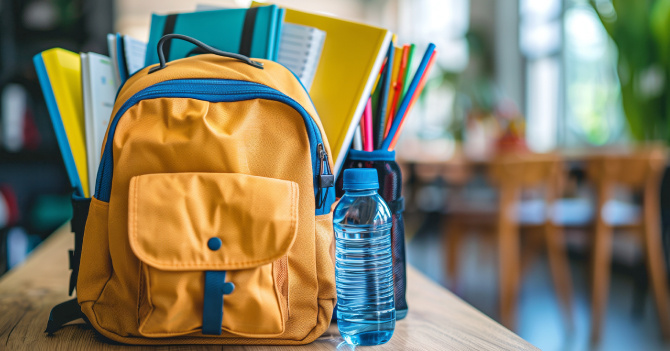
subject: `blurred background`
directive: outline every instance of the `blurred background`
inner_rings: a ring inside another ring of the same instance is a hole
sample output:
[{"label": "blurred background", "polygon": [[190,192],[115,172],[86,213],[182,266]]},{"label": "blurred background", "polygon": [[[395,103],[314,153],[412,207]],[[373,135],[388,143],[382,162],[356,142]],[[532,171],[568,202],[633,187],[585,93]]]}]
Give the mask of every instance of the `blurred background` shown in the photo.
[{"label": "blurred background", "polygon": [[[546,350],[628,349],[649,350],[670,348],[662,336],[670,337],[667,272],[670,237],[670,177],[667,172],[670,131],[670,0],[278,0],[277,4],[329,14],[384,27],[398,34],[398,43],[415,42],[420,53],[430,41],[438,46],[436,66],[396,148],[403,173],[409,263],[535,345]],[[151,13],[194,11],[196,4],[246,8],[250,0],[0,0],[0,274],[23,261],[30,250],[71,217],[67,178],[32,63],[32,55],[55,46],[75,51],[107,54],[106,33],[119,32],[147,41]]]}]

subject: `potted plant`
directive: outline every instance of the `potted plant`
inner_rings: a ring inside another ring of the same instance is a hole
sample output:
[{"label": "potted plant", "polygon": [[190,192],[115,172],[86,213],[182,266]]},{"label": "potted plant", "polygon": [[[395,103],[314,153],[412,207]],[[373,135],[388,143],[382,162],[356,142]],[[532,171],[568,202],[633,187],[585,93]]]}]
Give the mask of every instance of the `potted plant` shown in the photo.
[{"label": "potted plant", "polygon": [[[639,142],[662,141],[670,146],[670,0],[645,0],[641,1],[619,0],[590,0],[604,27],[618,49],[618,70],[623,108],[632,138]],[[661,188],[662,232],[666,258],[666,265],[670,267],[670,205],[670,171],[666,169]]]}]

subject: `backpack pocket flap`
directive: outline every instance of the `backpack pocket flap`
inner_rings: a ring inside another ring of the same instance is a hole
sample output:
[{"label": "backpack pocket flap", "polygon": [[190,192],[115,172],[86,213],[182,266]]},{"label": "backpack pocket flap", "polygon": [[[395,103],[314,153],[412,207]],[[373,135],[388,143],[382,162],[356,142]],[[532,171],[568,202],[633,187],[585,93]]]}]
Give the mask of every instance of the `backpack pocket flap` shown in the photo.
[{"label": "backpack pocket flap", "polygon": [[166,271],[232,270],[248,269],[271,263],[286,255],[297,235],[298,205],[298,185],[290,181],[231,173],[172,173],[168,174],[150,174],[132,177],[129,191],[129,234],[130,246],[137,257],[147,265]]}]

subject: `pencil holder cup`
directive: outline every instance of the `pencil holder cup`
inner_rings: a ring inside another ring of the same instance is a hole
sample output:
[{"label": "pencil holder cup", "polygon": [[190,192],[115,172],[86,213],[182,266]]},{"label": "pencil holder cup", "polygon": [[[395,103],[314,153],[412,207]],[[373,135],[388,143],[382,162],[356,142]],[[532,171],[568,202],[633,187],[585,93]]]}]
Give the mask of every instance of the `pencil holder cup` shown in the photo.
[{"label": "pencil holder cup", "polygon": [[406,270],[405,247],[405,232],[403,216],[404,206],[404,199],[401,194],[402,186],[402,175],[399,167],[395,160],[395,151],[378,150],[369,152],[351,149],[348,154],[336,183],[336,197],[341,197],[344,193],[342,186],[344,169],[355,168],[375,168],[378,174],[379,182],[379,194],[384,199],[392,213],[392,224],[391,235],[392,245],[394,288],[396,315],[396,319],[401,319],[406,316],[408,309],[406,301]]}]

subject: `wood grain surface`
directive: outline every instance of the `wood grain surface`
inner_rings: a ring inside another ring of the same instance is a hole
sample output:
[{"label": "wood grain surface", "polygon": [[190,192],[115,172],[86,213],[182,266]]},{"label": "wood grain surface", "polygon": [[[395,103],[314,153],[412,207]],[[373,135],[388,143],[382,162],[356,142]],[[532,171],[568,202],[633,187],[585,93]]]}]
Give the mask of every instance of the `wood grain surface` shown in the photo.
[{"label": "wood grain surface", "polygon": [[[52,235],[34,251],[24,264],[10,271],[0,278],[0,350],[119,350],[128,346],[111,342],[103,338],[81,320],[65,327],[49,337],[44,332],[50,309],[56,304],[69,298],[66,293],[69,274],[67,267],[67,250],[73,246],[73,235],[68,232],[69,223]],[[360,347],[356,349],[393,350],[537,350],[533,346],[421,274],[410,266],[408,272],[408,298],[409,312],[407,318],[397,322],[394,334],[390,342],[384,345],[372,347]],[[344,343],[334,323],[325,334],[313,343],[303,346],[220,346],[184,345],[148,347],[131,347],[131,349],[192,350],[354,350]]]}]

